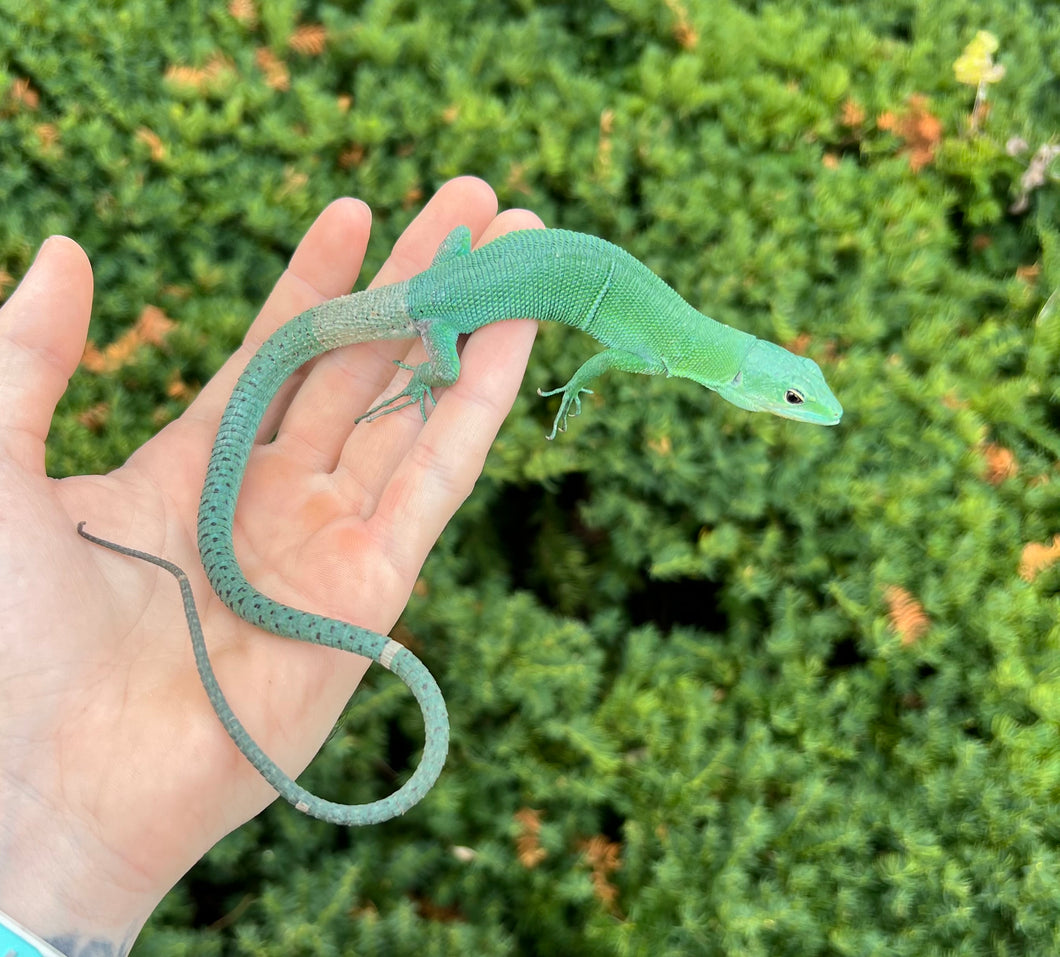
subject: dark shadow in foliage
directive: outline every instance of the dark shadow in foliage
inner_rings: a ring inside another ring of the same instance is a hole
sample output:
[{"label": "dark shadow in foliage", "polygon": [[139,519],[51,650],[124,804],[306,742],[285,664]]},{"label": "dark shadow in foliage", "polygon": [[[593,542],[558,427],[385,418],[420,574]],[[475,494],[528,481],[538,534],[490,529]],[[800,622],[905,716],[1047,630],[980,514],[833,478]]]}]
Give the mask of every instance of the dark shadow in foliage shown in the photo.
[{"label": "dark shadow in foliage", "polygon": [[682,626],[687,626],[711,633],[725,633],[729,627],[729,618],[721,607],[723,591],[718,583],[700,579],[680,579],[672,581],[652,581],[645,570],[643,587],[632,592],[627,606],[632,626],[653,624],[663,631]]}]

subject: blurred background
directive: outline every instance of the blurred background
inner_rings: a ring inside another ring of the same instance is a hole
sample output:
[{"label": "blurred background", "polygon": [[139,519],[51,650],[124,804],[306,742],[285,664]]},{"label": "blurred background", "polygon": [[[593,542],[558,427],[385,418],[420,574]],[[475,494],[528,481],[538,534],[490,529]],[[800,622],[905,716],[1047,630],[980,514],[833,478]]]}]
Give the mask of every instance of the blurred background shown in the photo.
[{"label": "blurred background", "polygon": [[[1054,954],[1060,944],[1060,118],[1060,8],[1043,0],[853,2],[688,0],[373,2],[229,0],[0,0],[0,296],[11,292],[46,235],[63,232],[82,243],[95,265],[96,295],[89,346],[53,426],[48,467],[55,476],[112,469],[184,407],[238,342],[313,217],[337,195],[361,196],[376,214],[366,283],[406,224],[445,179],[468,172],[489,180],[506,206],[529,206],[549,224],[594,233],[627,248],[708,315],[816,358],[846,409],[841,427],[822,430],[734,409],[691,383],[616,374],[600,381],[566,435],[544,442],[556,406],[534,392],[562,384],[596,345],[569,328],[541,328],[520,398],[495,445],[482,480],[433,553],[396,635],[425,659],[445,691],[454,725],[451,760],[437,788],[407,816],[372,829],[344,831],[277,805],[220,843],[163,902],[132,952],[146,955],[801,955]],[[400,684],[374,671],[302,783],[334,800],[359,804],[390,791],[422,746],[419,710]]]}]

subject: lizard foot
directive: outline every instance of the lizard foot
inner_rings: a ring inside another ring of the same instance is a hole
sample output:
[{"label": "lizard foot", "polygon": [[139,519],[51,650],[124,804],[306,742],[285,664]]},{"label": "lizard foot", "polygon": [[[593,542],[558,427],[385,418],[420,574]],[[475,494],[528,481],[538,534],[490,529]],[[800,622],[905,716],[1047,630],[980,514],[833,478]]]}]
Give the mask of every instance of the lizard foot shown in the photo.
[{"label": "lizard foot", "polygon": [[387,414],[418,404],[423,421],[427,422],[427,403],[429,399],[433,408],[436,403],[431,387],[424,379],[421,372],[428,363],[417,366],[411,366],[396,359],[393,364],[414,374],[404,389],[373,407],[355,419],[355,424],[373,421]]},{"label": "lizard foot", "polygon": [[572,388],[569,382],[566,386],[547,391],[537,390],[538,396],[547,397],[562,393],[561,404],[554,420],[551,432],[545,438],[552,441],[558,432],[565,432],[567,427],[567,418],[581,414],[581,393],[593,394],[591,389],[583,388]]}]

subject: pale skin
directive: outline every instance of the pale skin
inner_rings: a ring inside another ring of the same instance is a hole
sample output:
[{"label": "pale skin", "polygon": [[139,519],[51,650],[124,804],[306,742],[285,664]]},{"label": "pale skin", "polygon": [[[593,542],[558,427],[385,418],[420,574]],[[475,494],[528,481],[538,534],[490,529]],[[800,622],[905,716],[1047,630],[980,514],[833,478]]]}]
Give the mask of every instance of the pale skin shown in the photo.
[{"label": "pale skin", "polygon": [[[44,472],[44,447],[51,416],[83,352],[92,298],[91,266],[78,244],[58,236],[46,242],[20,285],[0,311],[0,654],[0,909],[46,939],[107,942],[114,953],[125,952],[160,899],[214,843],[267,806],[276,795],[240,754],[216,718],[196,673],[178,589],[166,572],[92,546],[75,535],[76,523],[116,541],[167,557],[189,571],[220,683],[249,730],[288,773],[297,774],[318,750],[367,668],[364,658],[268,635],[242,622],[214,597],[201,571],[195,541],[196,509],[216,425],[238,374],[260,342],[284,321],[323,300],[348,292],[359,271],[371,224],[366,205],[346,198],[330,205],[308,231],[240,347],[183,414],[110,475],[49,479]],[[473,486],[494,437],[517,393],[537,325],[527,320],[488,325],[467,341],[460,375],[424,425],[415,407],[355,427],[354,418],[393,389],[394,359],[422,362],[422,346],[398,342],[372,342],[328,354],[286,387],[268,413],[265,430],[277,439],[258,446],[251,459],[237,513],[234,545],[249,579],[277,600],[386,633],[398,619],[430,547]],[[533,214],[518,209],[497,214],[496,198],[484,182],[464,177],[443,186],[400,239],[374,283],[395,282],[426,268],[443,237],[464,222],[480,244],[510,230],[541,225]]]}]

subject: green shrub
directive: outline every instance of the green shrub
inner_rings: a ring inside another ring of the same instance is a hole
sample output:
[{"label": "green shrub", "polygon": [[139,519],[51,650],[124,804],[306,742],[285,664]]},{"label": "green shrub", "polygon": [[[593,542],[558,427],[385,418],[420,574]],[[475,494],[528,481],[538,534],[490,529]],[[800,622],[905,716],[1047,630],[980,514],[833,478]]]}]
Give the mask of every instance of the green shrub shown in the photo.
[{"label": "green shrub", "polygon": [[[624,376],[605,380],[560,441],[542,441],[555,408],[531,393],[563,382],[592,344],[565,328],[542,329],[523,391],[476,492],[435,551],[401,627],[440,678],[454,721],[454,751],[440,785],[406,818],[352,834],[275,807],[220,844],[167,898],[137,943],[136,954],[676,954],[807,955],[1054,954],[1060,944],[1060,598],[1060,305],[1060,195],[1055,162],[1031,190],[1025,172],[1060,130],[1060,14],[1032,0],[872,3],[613,0],[595,5],[558,2],[133,2],[0,0],[0,270],[17,278],[46,234],[65,231],[85,244],[98,275],[92,339],[103,350],[153,305],[177,322],[162,346],[144,345],[106,373],[79,372],[55,422],[49,462],[53,475],[111,467],[174,415],[233,347],[313,215],[336,194],[362,195],[377,214],[369,275],[423,199],[450,175],[472,171],[494,183],[505,203],[532,206],[550,224],[594,232],[627,247],[713,316],[817,357],[848,411],[840,428],[824,431],[737,411],[687,383]],[[337,801],[368,801],[390,787],[379,765],[408,766],[419,748],[419,715],[400,687],[374,673],[305,780]],[[996,34],[1004,77],[977,90],[957,80],[953,64],[980,29]]]}]

